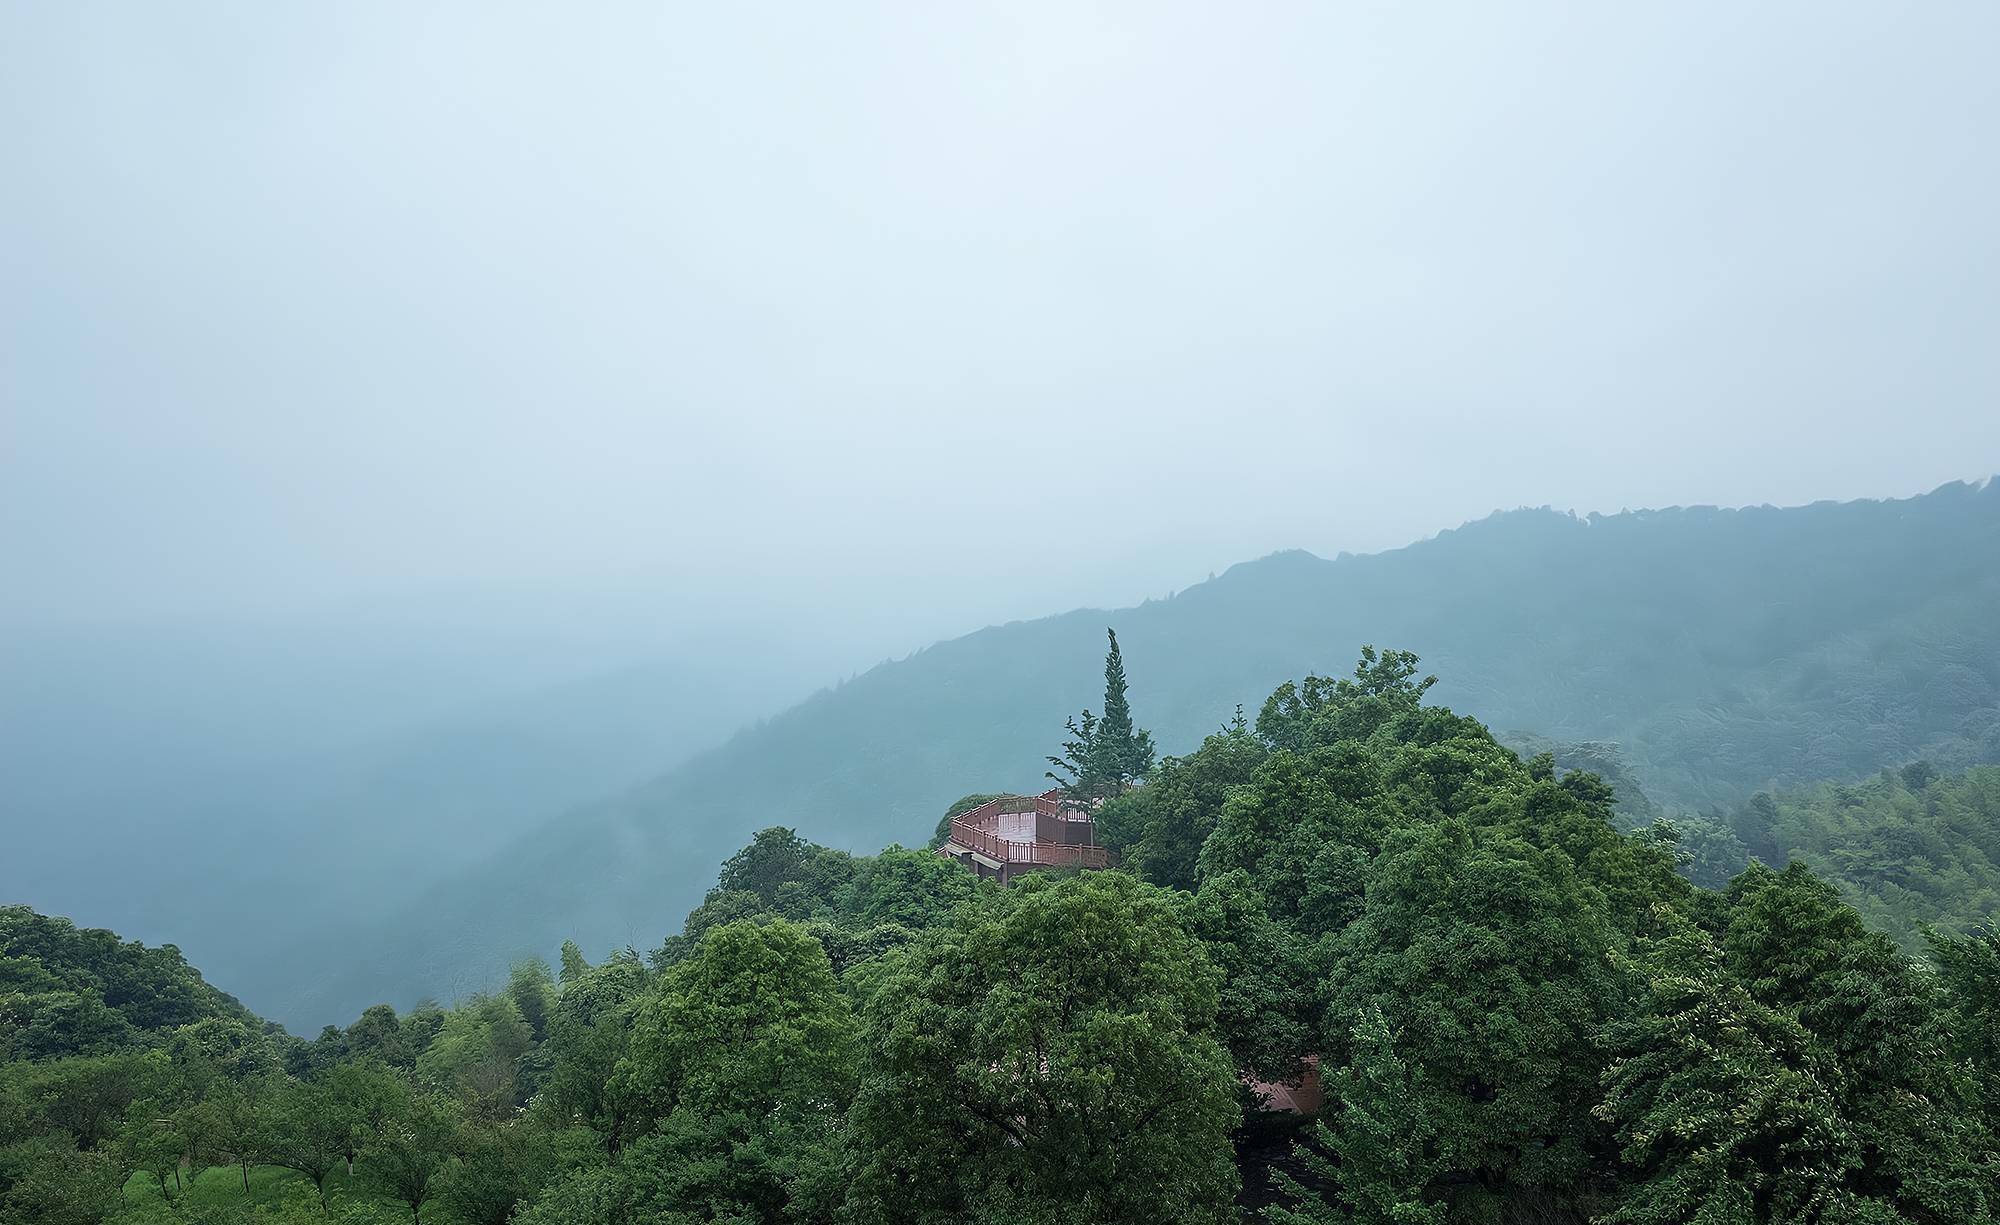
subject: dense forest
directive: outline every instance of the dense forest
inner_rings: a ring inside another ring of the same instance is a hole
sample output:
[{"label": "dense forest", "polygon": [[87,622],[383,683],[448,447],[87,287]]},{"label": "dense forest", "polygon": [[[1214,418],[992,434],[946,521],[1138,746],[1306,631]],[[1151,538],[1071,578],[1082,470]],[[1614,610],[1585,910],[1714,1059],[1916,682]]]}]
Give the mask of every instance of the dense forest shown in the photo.
[{"label": "dense forest", "polygon": [[1838,885],[1871,925],[1891,934],[1905,949],[1920,950],[1927,926],[1963,930],[2000,911],[2000,768],[1980,767],[1946,776],[1925,760],[1855,783],[1824,783],[1813,787],[1756,796],[1726,813],[1715,811],[1674,822],[1694,880],[1717,887],[1754,860],[1779,868],[1797,860]]},{"label": "dense forest", "polygon": [[[1131,719],[1079,719],[1060,755],[1122,868],[1032,874],[1004,890],[926,849],[855,855],[771,826],[732,855],[676,935],[591,962],[575,944],[452,1006],[374,1007],[308,1041],[256,1020],[167,949],[145,949],[15,907],[0,918],[0,1223],[319,1221],[556,1225],[675,1222],[1234,1221],[1255,1213],[1277,1223],[1726,1222],[1977,1225],[2000,1213],[2000,933],[1971,919],[1992,894],[1952,895],[1991,846],[1995,772],[1908,767],[1865,783],[1765,793],[1692,822],[1632,821],[1603,777],[1505,747],[1482,722],[1441,705],[1412,653],[1367,649],[1350,676],[1288,681],[1180,756],[1155,760]],[[1265,1112],[1251,1083],[1318,1081],[1326,1104],[1313,1118]],[[1108,668],[1106,704],[1125,711],[1122,670]],[[1928,913],[1955,915],[1957,930],[1914,931]]]},{"label": "dense forest", "polygon": [[[1390,641],[1419,652],[1442,679],[1434,697],[1482,720],[1511,745],[1542,736],[1566,763],[1599,765],[1565,746],[1616,745],[1624,790],[1671,814],[1733,809],[1759,792],[1850,782],[1922,759],[1947,772],[2000,761],[2000,481],[1904,499],[1729,510],[1699,507],[1580,517],[1543,510],[1505,512],[1394,552],[1325,558],[1279,553],[1110,618],[1144,677],[1144,716],[1162,752],[1187,754],[1238,705],[1308,672],[1344,671],[1354,643]],[[926,828],[964,792],[1039,789],[1052,726],[1094,698],[1104,614],[1087,611],[989,628],[878,667],[790,709],[632,791],[571,809],[433,887],[327,926],[317,940],[288,939],[234,988],[260,1010],[308,1029],[385,998],[407,1004],[451,981],[478,983],[569,936],[596,947],[646,941],[699,900],[717,863],[758,828],[781,823],[826,844],[866,851]]]}]

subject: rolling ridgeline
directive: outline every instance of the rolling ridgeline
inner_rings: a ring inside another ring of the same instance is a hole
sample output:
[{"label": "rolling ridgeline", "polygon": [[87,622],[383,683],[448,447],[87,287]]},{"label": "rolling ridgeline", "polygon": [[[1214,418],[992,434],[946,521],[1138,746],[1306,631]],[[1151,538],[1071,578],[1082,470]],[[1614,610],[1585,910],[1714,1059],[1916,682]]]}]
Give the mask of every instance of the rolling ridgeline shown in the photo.
[{"label": "rolling ridgeline", "polygon": [[[1612,787],[1541,752],[1524,760],[1477,721],[1438,704],[1414,654],[1365,648],[1350,677],[1290,680],[1187,756],[1152,763],[1144,732],[1114,715],[1081,723],[1066,754],[1127,870],[1036,872],[1004,889],[922,849],[853,856],[771,826],[730,857],[680,933],[650,952],[521,963],[501,990],[403,1013],[381,1005],[307,1043],[257,1019],[203,981],[172,947],[150,949],[18,907],[0,907],[0,1225],[391,1225],[666,1225],[719,1220],[770,1225],[1269,1221],[1270,1225],[1993,1225],[2000,1192],[2000,929],[1928,937],[1924,962],[1902,954],[1806,865],[1748,867],[1717,891],[1691,885],[1664,829],[1620,832]],[[1718,831],[1768,838],[1808,832],[1828,795],[1861,826],[1993,825],[2000,769],[1945,775],[1920,764],[1719,818]],[[1245,1077],[1294,1082],[1316,1066],[1325,1101],[1315,1116],[1262,1111]],[[1114,649],[1105,666],[1105,708],[1116,713],[1124,687]]]},{"label": "rolling ridgeline", "polygon": [[[1138,701],[1165,752],[1185,751],[1229,717],[1239,699],[1310,670],[1337,670],[1365,640],[1410,648],[1444,679],[1438,695],[1514,739],[1617,743],[1625,771],[1651,801],[1674,810],[1736,805],[1760,789],[1851,778],[1921,757],[1945,767],[2000,759],[1994,661],[2000,658],[2000,487],[1987,483],[1906,500],[1723,511],[1703,507],[1582,519],[1546,511],[1505,512],[1399,551],[1326,560],[1291,552],[1248,563],[1168,599],[1113,613],[1134,664]],[[925,650],[824,692],[632,792],[568,812],[391,914],[362,920],[299,959],[287,955],[239,987],[266,1011],[308,1030],[376,1002],[473,989],[499,979],[509,962],[575,936],[589,947],[652,946],[699,898],[719,860],[759,827],[784,823],[819,841],[861,849],[922,838],[945,805],[965,792],[1037,787],[1052,731],[1066,714],[1086,704],[1106,613],[1082,611],[984,630]]]},{"label": "rolling ridgeline", "polygon": [[655,947],[700,900],[719,862],[759,828],[783,824],[820,843],[866,851],[891,843],[921,844],[949,802],[966,793],[1036,788],[1064,716],[1093,703],[1105,623],[1116,623],[1133,679],[1133,703],[1164,753],[1186,753],[1232,716],[1239,702],[1311,671],[1341,675],[1366,641],[1415,651],[1441,679],[1433,698],[1484,721],[1507,741],[1578,745],[1576,763],[1599,768],[1605,741],[1643,797],[1627,796],[1625,808],[1730,812],[1762,790],[1854,779],[1922,758],[1945,770],[2000,758],[2000,483],[1954,484],[1913,499],[1734,510],[1695,507],[1582,518],[1540,509],[1501,513],[1397,551],[1327,560],[1294,551],[1243,564],[1173,596],[1113,613],[1091,610],[989,628],[885,664],[809,699],[630,792],[565,812],[390,912],[360,915],[231,983],[255,1009],[308,1033],[376,1004],[464,994],[502,980],[510,963],[573,938],[591,951]]}]

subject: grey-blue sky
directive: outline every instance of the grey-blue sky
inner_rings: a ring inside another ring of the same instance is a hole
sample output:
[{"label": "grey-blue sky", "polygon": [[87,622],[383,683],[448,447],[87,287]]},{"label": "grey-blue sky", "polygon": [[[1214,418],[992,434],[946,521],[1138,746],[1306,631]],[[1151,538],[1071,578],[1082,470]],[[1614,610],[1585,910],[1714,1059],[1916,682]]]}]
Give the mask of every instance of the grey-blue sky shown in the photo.
[{"label": "grey-blue sky", "polygon": [[1989,144],[2000,123],[2000,10],[1989,4],[1358,5],[119,5],[10,3],[0,15],[0,530],[11,619],[91,619],[318,609],[413,588],[601,587],[659,574],[708,603],[789,598],[928,611],[934,631],[1164,590],[1269,549],[1387,547],[1503,505],[1585,508],[1901,494],[2000,468],[2000,182]]}]

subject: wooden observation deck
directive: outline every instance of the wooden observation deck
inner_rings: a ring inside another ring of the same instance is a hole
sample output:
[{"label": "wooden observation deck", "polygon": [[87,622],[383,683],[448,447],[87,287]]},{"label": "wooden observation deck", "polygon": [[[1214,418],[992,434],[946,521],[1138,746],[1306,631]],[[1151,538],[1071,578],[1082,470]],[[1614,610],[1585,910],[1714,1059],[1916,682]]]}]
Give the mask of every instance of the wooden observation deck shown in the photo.
[{"label": "wooden observation deck", "polygon": [[1090,810],[1052,790],[1037,796],[1003,796],[951,819],[949,838],[938,853],[963,864],[980,875],[1006,883],[1023,871],[1045,867],[1106,868],[1112,863],[1109,851],[1096,843],[1094,817]]}]

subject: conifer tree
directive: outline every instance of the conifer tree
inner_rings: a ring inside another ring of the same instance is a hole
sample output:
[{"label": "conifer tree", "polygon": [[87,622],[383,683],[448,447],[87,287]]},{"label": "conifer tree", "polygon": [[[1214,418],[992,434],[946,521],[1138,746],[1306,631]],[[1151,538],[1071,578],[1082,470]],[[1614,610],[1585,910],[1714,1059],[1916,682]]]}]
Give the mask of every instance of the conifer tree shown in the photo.
[{"label": "conifer tree", "polygon": [[1135,727],[1127,693],[1127,684],[1120,647],[1114,630],[1107,628],[1109,645],[1105,663],[1104,712],[1098,723],[1097,737],[1093,747],[1097,775],[1116,789],[1131,780],[1142,778],[1150,772],[1156,758],[1150,732]]},{"label": "conifer tree", "polygon": [[1435,1131],[1411,1072],[1395,1050],[1389,1024],[1378,1006],[1363,1009],[1352,1031],[1353,1060],[1330,1084],[1329,1111],[1312,1129],[1312,1142],[1298,1145],[1295,1156],[1322,1189],[1310,1188],[1281,1170],[1274,1171],[1276,1184],[1297,1202],[1296,1208],[1267,1208],[1266,1219],[1276,1225],[1443,1225],[1446,1208],[1426,1197],[1427,1184],[1439,1174]]},{"label": "conifer tree", "polygon": [[1072,800],[1087,801],[1102,793],[1095,771],[1096,745],[1098,733],[1098,720],[1091,710],[1085,709],[1080,715],[1066,720],[1065,727],[1072,738],[1063,743],[1061,755],[1048,757],[1047,761],[1055,768],[1045,775]]},{"label": "conifer tree", "polygon": [[1114,630],[1107,628],[1109,647],[1105,662],[1105,690],[1102,717],[1086,709],[1079,717],[1067,720],[1066,727],[1073,739],[1064,743],[1062,755],[1047,758],[1056,769],[1046,775],[1073,799],[1085,801],[1107,798],[1123,791],[1127,785],[1149,773],[1155,762],[1155,749],[1149,732],[1135,727],[1127,693],[1127,683],[1120,649]]}]

